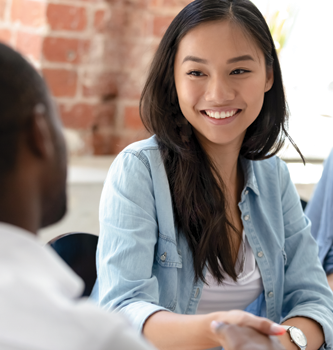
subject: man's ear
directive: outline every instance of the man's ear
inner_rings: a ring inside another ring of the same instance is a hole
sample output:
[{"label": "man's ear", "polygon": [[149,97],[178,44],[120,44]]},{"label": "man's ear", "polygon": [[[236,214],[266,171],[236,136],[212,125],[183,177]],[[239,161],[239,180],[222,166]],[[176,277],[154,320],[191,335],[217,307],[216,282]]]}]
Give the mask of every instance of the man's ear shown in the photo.
[{"label": "man's ear", "polygon": [[34,109],[32,117],[30,132],[29,142],[32,150],[37,157],[47,158],[53,155],[54,151],[54,146],[52,140],[49,123],[47,121],[46,111],[44,105],[38,104]]},{"label": "man's ear", "polygon": [[266,70],[266,77],[265,92],[269,91],[271,89],[274,82],[274,72],[272,67],[271,67],[267,69]]}]

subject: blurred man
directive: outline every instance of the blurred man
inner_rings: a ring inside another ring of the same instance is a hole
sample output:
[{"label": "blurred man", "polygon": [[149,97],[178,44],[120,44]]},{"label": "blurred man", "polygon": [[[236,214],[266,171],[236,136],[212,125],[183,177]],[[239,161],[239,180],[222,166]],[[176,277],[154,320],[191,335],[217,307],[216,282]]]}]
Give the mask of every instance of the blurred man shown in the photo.
[{"label": "blurred man", "polygon": [[[83,350],[122,349],[153,350],[139,335],[134,333],[120,315],[107,313],[85,300],[78,299],[83,289],[83,283],[62,261],[49,247],[42,247],[35,235],[38,229],[56,222],[61,219],[66,211],[66,151],[59,120],[44,82],[37,72],[16,52],[0,43],[0,311],[0,349]],[[280,350],[281,346],[270,338],[251,329],[234,326],[223,327],[219,326],[216,330],[222,337],[226,350],[262,349],[271,350]],[[239,334],[237,343],[232,340],[235,334]]]},{"label": "blurred man", "polygon": [[41,246],[40,242],[34,236],[39,228],[54,223],[62,218],[66,210],[66,151],[60,123],[44,82],[35,70],[18,53],[0,43],[0,311],[0,349],[52,349],[56,350],[77,349],[152,349],[144,340],[133,332],[125,321],[118,315],[107,313],[86,301],[76,299],[82,294],[83,283],[56,255],[50,248]]}]

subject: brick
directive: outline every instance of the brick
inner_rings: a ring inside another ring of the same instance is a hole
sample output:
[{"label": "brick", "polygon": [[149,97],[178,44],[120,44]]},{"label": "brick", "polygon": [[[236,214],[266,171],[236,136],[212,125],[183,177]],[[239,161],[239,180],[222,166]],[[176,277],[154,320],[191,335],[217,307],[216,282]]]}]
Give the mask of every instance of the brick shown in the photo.
[{"label": "brick", "polygon": [[162,6],[167,7],[180,7],[182,8],[186,6],[194,0],[162,0]]},{"label": "brick", "polygon": [[153,35],[158,37],[162,37],[164,34],[166,30],[172,21],[174,17],[172,16],[155,16],[153,22]]},{"label": "brick", "polygon": [[7,5],[7,1],[5,0],[0,0],[0,19],[3,20],[4,20],[6,5]]},{"label": "brick", "polygon": [[121,61],[121,66],[130,72],[129,77],[132,81],[131,84],[138,87],[140,91],[142,86],[138,86],[138,83],[142,82],[143,76],[143,72],[146,72],[151,63],[152,58],[154,53],[154,44],[151,42],[143,42],[137,43],[124,39],[119,47],[116,47],[116,53],[120,57]]},{"label": "brick", "polygon": [[46,80],[51,90],[52,94],[56,97],[71,97],[75,96],[77,87],[77,75],[76,71],[72,70],[62,69],[43,69],[42,73]]},{"label": "brick", "polygon": [[95,113],[95,117],[93,126],[93,130],[98,131],[96,130],[110,126],[114,126],[114,119],[116,107],[114,102],[112,101],[110,102],[103,103],[97,106],[96,105]]},{"label": "brick", "polygon": [[104,132],[96,131],[94,131],[92,137],[92,141],[93,151],[94,155],[98,155],[115,154],[115,145],[119,142],[119,138],[112,135],[112,131],[105,132],[105,129]]},{"label": "brick", "polygon": [[119,5],[124,7],[128,7],[134,9],[139,8],[143,8],[148,6],[150,0],[108,0],[107,2],[112,5]]},{"label": "brick", "polygon": [[133,38],[146,37],[151,34],[150,28],[152,27],[151,20],[147,15],[147,11],[143,11],[139,9],[135,11],[127,11],[124,15],[124,22],[120,28],[123,36],[128,39],[131,39],[133,43]]},{"label": "brick", "polygon": [[87,104],[81,103],[73,105],[68,105],[60,104],[59,107],[61,117],[65,127],[69,128],[78,129],[87,129],[91,127],[93,123],[94,119],[94,106]]},{"label": "brick", "polygon": [[146,138],[150,136],[145,130],[137,131],[128,135],[115,135],[113,129],[106,129],[106,130],[95,132],[93,132],[93,147],[95,155],[112,154],[117,154],[121,151],[128,145],[132,143]]},{"label": "brick", "polygon": [[89,42],[84,40],[74,39],[60,38],[48,37],[44,39],[42,52],[44,56],[47,60],[51,62],[63,62],[78,63],[82,61],[87,50],[89,46]]},{"label": "brick", "polygon": [[140,118],[139,112],[139,108],[136,106],[126,106],[124,110],[124,116],[125,126],[126,128],[135,129],[143,129],[143,125]]},{"label": "brick", "polygon": [[129,7],[137,9],[138,8],[147,8],[147,7],[149,4],[150,0],[126,0],[126,2]]},{"label": "brick", "polygon": [[105,29],[106,11],[104,10],[97,10],[94,15],[94,28],[99,32],[104,30]]},{"label": "brick", "polygon": [[99,73],[92,71],[93,72],[86,73],[83,79],[82,86],[83,96],[87,97],[96,96],[100,96],[102,100],[107,100],[112,99],[116,97],[118,93],[117,88],[117,79],[114,73],[110,73],[106,72]]},{"label": "brick", "polygon": [[123,150],[126,147],[132,143],[145,139],[151,136],[146,130],[140,130],[130,134],[118,136],[118,138],[111,145],[110,150],[110,154],[117,154]]},{"label": "brick", "polygon": [[118,31],[122,29],[124,27],[126,18],[124,8],[123,8],[115,7],[117,8],[113,8],[111,12],[111,17],[108,26],[110,30]]},{"label": "brick", "polygon": [[149,5],[151,7],[159,7],[161,4],[161,0],[150,0]]},{"label": "brick", "polygon": [[42,44],[42,40],[43,40],[41,36],[37,34],[32,34],[21,31],[17,32],[16,40],[16,44],[15,46],[17,50],[18,50],[23,54],[27,56],[33,57],[34,59],[39,60],[40,58]]},{"label": "brick", "polygon": [[8,29],[0,29],[0,41],[4,42],[8,44],[10,43],[12,36],[12,32]]},{"label": "brick", "polygon": [[45,25],[45,13],[46,3],[38,1],[22,0],[13,0],[12,3],[11,13],[11,17],[12,21],[18,21],[22,24],[27,26],[38,27]]},{"label": "brick", "polygon": [[81,31],[85,29],[87,24],[87,17],[86,10],[84,7],[64,5],[58,4],[48,4],[47,11],[47,20],[52,30],[60,30]]},{"label": "brick", "polygon": [[[118,93],[117,97],[129,99],[139,99],[141,95],[142,87],[142,83],[139,78],[142,78],[142,70],[138,70],[136,71],[136,75],[134,72],[128,73],[122,73],[122,72],[117,74],[119,83],[118,86]],[[139,64],[138,61],[137,64]]]}]

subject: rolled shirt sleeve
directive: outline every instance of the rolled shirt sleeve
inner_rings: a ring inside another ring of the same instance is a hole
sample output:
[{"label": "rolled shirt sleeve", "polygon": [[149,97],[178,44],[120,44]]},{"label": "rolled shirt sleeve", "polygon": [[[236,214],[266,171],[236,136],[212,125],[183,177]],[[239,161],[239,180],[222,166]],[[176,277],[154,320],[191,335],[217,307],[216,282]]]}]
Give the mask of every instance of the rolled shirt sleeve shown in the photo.
[{"label": "rolled shirt sleeve", "polygon": [[333,349],[333,313],[332,304],[333,296],[327,282],[326,276],[318,257],[318,247],[310,232],[311,223],[303,212],[296,189],[291,180],[286,165],[282,163],[281,175],[282,193],[282,201],[285,235],[285,251],[286,257],[284,287],[283,310],[290,310],[283,321],[296,316],[311,318],[321,325],[325,336],[326,342],[322,349]]}]

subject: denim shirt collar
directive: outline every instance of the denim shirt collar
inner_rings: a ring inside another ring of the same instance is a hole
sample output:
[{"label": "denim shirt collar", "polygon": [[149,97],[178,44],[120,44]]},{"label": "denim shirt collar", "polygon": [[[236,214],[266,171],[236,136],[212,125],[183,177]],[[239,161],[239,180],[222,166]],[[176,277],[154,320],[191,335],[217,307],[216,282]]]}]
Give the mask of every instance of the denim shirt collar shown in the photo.
[{"label": "denim shirt collar", "polygon": [[240,156],[240,160],[241,164],[244,174],[245,183],[244,188],[251,188],[254,193],[258,196],[260,195],[260,194],[257,181],[254,170],[253,161]]}]

